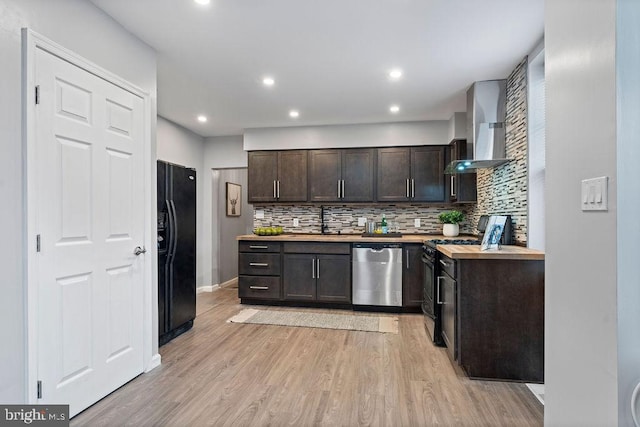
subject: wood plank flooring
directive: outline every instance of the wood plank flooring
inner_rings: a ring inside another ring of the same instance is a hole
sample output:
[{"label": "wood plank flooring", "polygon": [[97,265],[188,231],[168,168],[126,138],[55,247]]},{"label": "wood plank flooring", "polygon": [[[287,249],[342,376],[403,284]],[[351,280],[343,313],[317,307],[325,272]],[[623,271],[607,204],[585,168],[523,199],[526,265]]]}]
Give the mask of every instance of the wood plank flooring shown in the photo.
[{"label": "wood plank flooring", "polygon": [[[227,319],[248,306],[239,304],[236,288],[222,288],[213,292],[198,295],[197,317],[193,329],[160,348],[163,365],[147,374],[143,374],[72,419],[71,426],[309,426],[313,425],[330,426],[541,426],[543,422],[543,407],[524,384],[469,380],[451,364],[444,349],[435,347],[427,340],[421,314],[399,314],[399,334],[226,323]],[[268,309],[287,310],[292,308],[276,307]]]}]

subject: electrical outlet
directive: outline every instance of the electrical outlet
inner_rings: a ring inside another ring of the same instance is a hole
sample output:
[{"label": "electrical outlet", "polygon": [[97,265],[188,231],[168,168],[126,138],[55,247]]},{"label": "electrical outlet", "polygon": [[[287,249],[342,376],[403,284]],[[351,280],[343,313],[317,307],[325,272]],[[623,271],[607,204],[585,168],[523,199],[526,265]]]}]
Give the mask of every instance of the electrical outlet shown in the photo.
[{"label": "electrical outlet", "polygon": [[419,228],[421,226],[421,222],[420,218],[416,218],[415,220],[414,218],[414,226],[415,228]]},{"label": "electrical outlet", "polygon": [[299,225],[299,220],[298,218],[294,218],[293,221],[293,227],[298,227]]},{"label": "electrical outlet", "polygon": [[264,210],[256,210],[255,213],[255,218],[258,219],[264,219]]},{"label": "electrical outlet", "polygon": [[361,227],[366,225],[367,219],[366,217],[359,217],[358,220],[358,226]]}]

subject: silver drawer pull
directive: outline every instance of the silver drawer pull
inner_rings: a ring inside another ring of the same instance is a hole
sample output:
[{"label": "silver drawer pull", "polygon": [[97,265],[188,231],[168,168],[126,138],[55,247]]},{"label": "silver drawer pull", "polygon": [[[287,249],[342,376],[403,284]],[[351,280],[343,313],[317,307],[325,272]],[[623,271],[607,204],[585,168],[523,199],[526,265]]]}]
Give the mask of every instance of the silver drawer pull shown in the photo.
[{"label": "silver drawer pull", "polygon": [[443,266],[447,267],[448,265],[449,264],[443,261],[444,260],[439,260],[439,261]]},{"label": "silver drawer pull", "polygon": [[268,246],[264,245],[250,245],[249,248],[252,249],[268,249]]},{"label": "silver drawer pull", "polygon": [[250,289],[257,290],[268,290],[269,288],[265,286],[250,286]]},{"label": "silver drawer pull", "polygon": [[249,263],[250,266],[257,267],[267,267],[270,265],[267,263]]}]

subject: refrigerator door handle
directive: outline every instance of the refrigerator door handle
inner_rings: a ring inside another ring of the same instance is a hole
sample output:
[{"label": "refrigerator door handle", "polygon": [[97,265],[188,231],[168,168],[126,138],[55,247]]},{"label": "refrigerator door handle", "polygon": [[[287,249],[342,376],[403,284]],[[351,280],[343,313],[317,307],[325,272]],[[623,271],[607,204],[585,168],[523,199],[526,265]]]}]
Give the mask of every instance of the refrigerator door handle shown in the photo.
[{"label": "refrigerator door handle", "polygon": [[170,203],[173,213],[173,231],[172,235],[173,239],[173,251],[171,255],[175,257],[176,250],[178,241],[179,231],[178,232],[177,216],[174,201],[170,199]]},{"label": "refrigerator door handle", "polygon": [[174,233],[174,227],[175,221],[169,200],[165,200],[167,208],[168,218],[169,223],[168,226],[168,244],[166,252],[168,261],[173,255]]}]

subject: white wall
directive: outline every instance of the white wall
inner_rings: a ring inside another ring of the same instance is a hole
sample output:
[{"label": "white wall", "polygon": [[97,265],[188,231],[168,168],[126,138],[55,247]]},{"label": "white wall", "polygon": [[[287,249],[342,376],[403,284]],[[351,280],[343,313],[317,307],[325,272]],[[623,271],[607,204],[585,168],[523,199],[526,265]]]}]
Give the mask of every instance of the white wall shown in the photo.
[{"label": "white wall", "polygon": [[244,149],[248,151],[253,150],[296,149],[331,148],[363,147],[449,144],[449,124],[447,120],[437,121],[344,125],[249,129],[244,132]]},{"label": "white wall", "polygon": [[204,138],[158,115],[157,132],[157,159],[187,167],[196,169],[196,231],[198,237],[196,243],[196,286],[209,285],[206,274],[209,262],[206,256],[205,249],[208,245],[208,240],[204,232],[205,228],[203,220],[206,207],[204,203],[204,182],[210,178],[209,172],[205,173],[203,165],[203,148]]},{"label": "white wall", "polygon": [[[243,136],[227,136],[207,138],[204,144],[204,160],[205,180],[203,190],[204,194],[203,227],[203,234],[207,239],[207,243],[203,249],[203,256],[207,261],[207,266],[204,273],[206,284],[218,284],[219,267],[218,262],[220,249],[218,240],[218,236],[214,235],[214,229],[213,225],[218,223],[217,213],[219,209],[217,200],[213,200],[213,178],[211,170],[216,169],[246,168],[248,164],[247,153],[243,149]],[[244,209],[252,210],[252,205],[244,205]],[[245,194],[247,189],[244,187]]]},{"label": "white wall", "polygon": [[[546,238],[545,321],[545,426],[618,426],[617,319],[617,267],[616,216],[618,209],[618,184],[616,169],[616,72],[615,62],[616,42],[616,0],[583,1],[579,0],[546,0],[545,7],[546,139]],[[582,179],[609,175],[609,210],[605,212],[582,212],[580,208],[580,183]]]},{"label": "white wall", "polygon": [[[3,245],[0,245],[0,269],[2,273],[0,307],[0,320],[5,327],[0,328],[0,403],[21,403],[26,401],[25,379],[26,365],[25,336],[25,246],[23,235],[25,226],[22,154],[22,106],[21,27],[27,27],[58,43],[143,89],[151,95],[153,118],[156,110],[156,56],[154,50],[134,37],[109,17],[85,0],[1,0],[0,5],[0,89],[0,179],[0,198],[5,201],[0,212],[0,222],[3,226]],[[152,125],[152,140],[155,141],[155,119]],[[157,348],[157,337],[154,341],[154,354]],[[152,151],[155,152],[155,145],[152,141]]]},{"label": "white wall", "polygon": [[[617,279],[618,305],[618,397],[619,425],[632,425],[630,403],[633,389],[640,381],[640,222],[637,217],[640,210],[640,169],[636,164],[636,159],[640,159],[640,144],[638,140],[640,133],[640,45],[640,3],[636,0],[617,0],[617,40],[616,53],[618,110],[617,159],[617,182],[619,198],[617,205]],[[640,415],[640,404],[634,402],[637,411]]]}]

